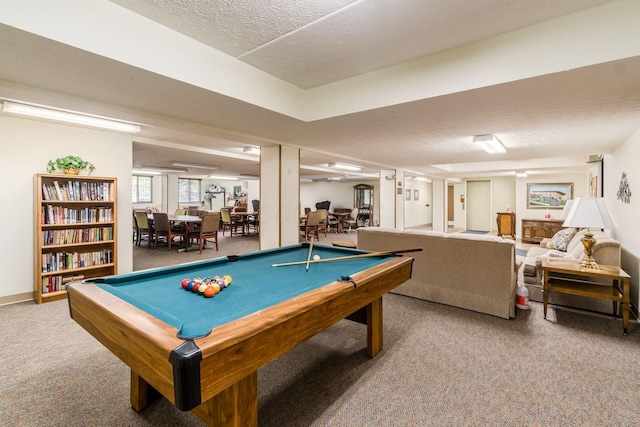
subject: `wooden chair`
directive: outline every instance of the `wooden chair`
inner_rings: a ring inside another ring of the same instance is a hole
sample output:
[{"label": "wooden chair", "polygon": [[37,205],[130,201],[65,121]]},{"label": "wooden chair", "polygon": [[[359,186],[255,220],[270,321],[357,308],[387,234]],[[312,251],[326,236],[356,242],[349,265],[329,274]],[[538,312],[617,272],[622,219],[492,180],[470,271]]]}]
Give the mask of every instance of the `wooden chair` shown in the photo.
[{"label": "wooden chair", "polygon": [[357,222],[358,208],[353,208],[348,218],[342,219],[342,221],[344,225],[348,225],[348,229],[347,232],[351,231],[353,226],[354,229],[357,228]]},{"label": "wooden chair", "polygon": [[198,230],[193,230],[188,233],[189,240],[189,244],[191,244],[191,240],[195,239],[199,240],[200,253],[202,254],[203,248],[207,241],[212,239],[215,241],[216,251],[218,251],[218,232],[220,228],[220,220],[221,216],[220,213],[214,212],[208,213],[202,216],[202,221]]},{"label": "wooden chair", "polygon": [[198,210],[200,210],[196,207],[194,208],[188,208],[187,213],[187,215],[192,216],[197,216],[198,214]]},{"label": "wooden chair", "polygon": [[317,211],[312,211],[307,214],[304,224],[300,226],[300,235],[305,237],[305,241],[308,241],[310,236],[315,239],[319,241],[319,232],[318,228],[320,221],[320,213]]},{"label": "wooden chair", "polygon": [[188,209],[183,208],[179,208],[175,210],[175,215],[188,215]]},{"label": "wooden chair", "polygon": [[318,209],[317,211],[320,215],[320,221],[318,225],[318,232],[324,232],[325,237],[327,236],[328,220],[328,211],[324,209]]},{"label": "wooden chair", "polygon": [[166,213],[159,213],[153,213],[154,221],[154,228],[155,242],[154,247],[157,248],[157,244],[160,237],[164,237],[167,241],[168,249],[170,252],[174,237],[178,237],[184,240],[185,233],[185,229],[183,225],[172,225],[170,222]]},{"label": "wooden chair", "polygon": [[135,215],[137,227],[137,238],[136,245],[141,246],[142,239],[146,234],[150,249],[151,244],[154,239],[154,231],[153,227],[150,223],[146,211],[136,211]]},{"label": "wooden chair", "polygon": [[225,234],[225,230],[228,229],[230,230],[231,236],[233,236],[235,230],[236,233],[239,227],[242,231],[243,224],[241,219],[231,215],[231,210],[228,208],[222,208],[220,211],[221,217],[223,237]]}]

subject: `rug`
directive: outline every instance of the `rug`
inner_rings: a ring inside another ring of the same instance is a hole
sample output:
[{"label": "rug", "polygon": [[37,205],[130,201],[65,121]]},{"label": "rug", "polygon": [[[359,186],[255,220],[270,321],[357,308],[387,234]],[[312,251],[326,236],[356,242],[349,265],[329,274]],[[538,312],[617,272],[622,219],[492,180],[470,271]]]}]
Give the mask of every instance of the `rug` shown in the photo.
[{"label": "rug", "polygon": [[487,234],[488,232],[489,231],[473,230],[464,230],[466,231],[462,231],[462,233],[469,234]]}]

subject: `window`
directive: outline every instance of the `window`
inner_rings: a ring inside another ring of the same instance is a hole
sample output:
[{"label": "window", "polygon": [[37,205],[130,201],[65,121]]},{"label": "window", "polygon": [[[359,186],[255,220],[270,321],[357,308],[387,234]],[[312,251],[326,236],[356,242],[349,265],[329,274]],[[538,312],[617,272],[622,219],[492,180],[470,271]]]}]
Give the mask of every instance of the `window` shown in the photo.
[{"label": "window", "polygon": [[178,179],[178,191],[179,203],[200,203],[201,199],[201,180],[197,179]]},{"label": "window", "polygon": [[144,176],[132,175],[132,203],[152,203],[152,176]]}]

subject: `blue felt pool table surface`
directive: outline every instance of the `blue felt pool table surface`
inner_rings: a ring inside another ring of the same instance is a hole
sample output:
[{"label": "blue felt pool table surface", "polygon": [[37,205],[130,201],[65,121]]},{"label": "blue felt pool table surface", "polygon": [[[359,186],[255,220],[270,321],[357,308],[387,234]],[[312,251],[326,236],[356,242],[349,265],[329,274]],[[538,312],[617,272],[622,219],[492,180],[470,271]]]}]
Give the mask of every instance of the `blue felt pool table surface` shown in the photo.
[{"label": "blue felt pool table surface", "polygon": [[[225,257],[104,278],[104,282],[96,285],[162,321],[176,328],[181,338],[193,339],[207,335],[212,329],[336,281],[348,281],[352,275],[387,261],[388,257],[367,257],[331,262],[312,262],[307,271],[306,264],[309,251],[308,245],[303,244],[229,257]],[[233,282],[211,299],[182,288],[181,283],[184,278],[208,277],[230,275]],[[315,245],[311,253],[324,259],[361,254],[367,252],[349,249]],[[273,267],[276,263],[306,261],[300,265]]]}]

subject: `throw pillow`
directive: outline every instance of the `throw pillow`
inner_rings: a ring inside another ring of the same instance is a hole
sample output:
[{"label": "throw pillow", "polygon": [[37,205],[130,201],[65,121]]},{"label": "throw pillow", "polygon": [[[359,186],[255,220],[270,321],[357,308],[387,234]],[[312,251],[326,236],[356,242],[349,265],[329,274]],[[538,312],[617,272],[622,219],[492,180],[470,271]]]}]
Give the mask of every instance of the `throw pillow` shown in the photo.
[{"label": "throw pillow", "polygon": [[571,239],[575,233],[575,228],[567,228],[562,230],[561,230],[555,234],[551,240],[547,244],[547,248],[566,252],[568,244]]}]

